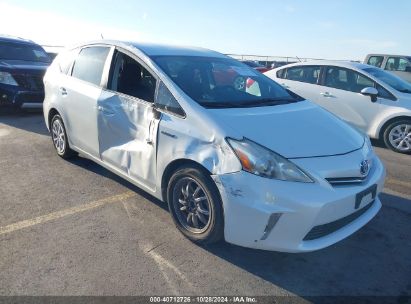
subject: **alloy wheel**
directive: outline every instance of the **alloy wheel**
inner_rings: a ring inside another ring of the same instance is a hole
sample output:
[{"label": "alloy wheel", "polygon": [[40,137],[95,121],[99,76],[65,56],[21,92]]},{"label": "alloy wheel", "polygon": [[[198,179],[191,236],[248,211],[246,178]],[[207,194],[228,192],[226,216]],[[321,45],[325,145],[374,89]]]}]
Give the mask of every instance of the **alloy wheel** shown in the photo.
[{"label": "alloy wheel", "polygon": [[53,121],[52,128],[52,137],[54,145],[56,149],[59,154],[63,154],[65,150],[66,146],[66,138],[63,125],[59,119],[57,119]]},{"label": "alloy wheel", "polygon": [[411,151],[411,124],[399,124],[390,130],[389,135],[389,141],[392,146],[398,150],[402,152],[407,152]]},{"label": "alloy wheel", "polygon": [[191,177],[184,177],[175,184],[173,191],[173,206],[179,222],[183,227],[191,232],[199,234],[207,230],[210,224],[210,202],[205,191],[201,185]]}]

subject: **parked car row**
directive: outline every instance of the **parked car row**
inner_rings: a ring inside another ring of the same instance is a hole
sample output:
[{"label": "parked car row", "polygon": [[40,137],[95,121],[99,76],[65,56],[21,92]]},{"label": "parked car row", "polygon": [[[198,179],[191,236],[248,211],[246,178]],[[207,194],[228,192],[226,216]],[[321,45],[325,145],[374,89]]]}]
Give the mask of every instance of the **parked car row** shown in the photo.
[{"label": "parked car row", "polygon": [[369,65],[351,62],[339,62],[317,61],[289,65],[267,72],[266,75],[290,90],[314,102],[366,133],[369,137],[382,140],[388,148],[401,153],[411,153],[411,84],[394,75],[383,70]]},{"label": "parked car row", "polygon": [[254,69],[229,57],[210,50],[113,41],[99,41],[94,43],[79,45],[58,55],[44,77],[45,88],[44,119],[50,131],[56,153],[64,159],[74,157],[80,153],[167,203],[176,227],[190,240],[203,243],[211,243],[223,239],[231,243],[247,247],[292,252],[312,251],[331,245],[354,233],[374,217],[382,206],[378,196],[383,188],[385,173],[384,166],[374,152],[368,137],[321,107],[288,90]]}]

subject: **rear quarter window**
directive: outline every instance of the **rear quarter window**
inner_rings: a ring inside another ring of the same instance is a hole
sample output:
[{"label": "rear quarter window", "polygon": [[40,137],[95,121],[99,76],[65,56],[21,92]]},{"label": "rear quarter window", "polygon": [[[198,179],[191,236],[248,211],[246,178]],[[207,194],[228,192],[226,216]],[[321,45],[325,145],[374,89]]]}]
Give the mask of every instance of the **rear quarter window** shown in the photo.
[{"label": "rear quarter window", "polygon": [[284,79],[286,69],[280,69],[282,70],[278,70],[276,73],[276,77],[282,79]]}]

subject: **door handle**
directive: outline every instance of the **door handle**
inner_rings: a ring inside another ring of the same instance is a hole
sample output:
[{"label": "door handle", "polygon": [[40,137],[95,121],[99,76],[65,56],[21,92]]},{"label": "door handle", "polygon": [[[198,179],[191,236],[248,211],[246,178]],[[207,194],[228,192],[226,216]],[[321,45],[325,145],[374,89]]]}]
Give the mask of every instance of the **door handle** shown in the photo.
[{"label": "door handle", "polygon": [[63,96],[67,95],[67,91],[64,87],[60,87],[60,91],[61,95],[65,95]]},{"label": "door handle", "polygon": [[328,92],[321,92],[320,95],[322,95],[324,97],[335,97],[333,95]]}]

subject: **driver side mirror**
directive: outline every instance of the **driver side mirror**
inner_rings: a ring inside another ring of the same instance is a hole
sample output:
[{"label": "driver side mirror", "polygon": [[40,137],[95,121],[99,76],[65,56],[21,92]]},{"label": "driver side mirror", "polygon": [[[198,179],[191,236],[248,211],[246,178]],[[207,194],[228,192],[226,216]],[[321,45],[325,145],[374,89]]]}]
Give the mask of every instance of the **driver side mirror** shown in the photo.
[{"label": "driver side mirror", "polygon": [[410,72],[411,74],[411,65],[409,65],[405,67],[405,72]]},{"label": "driver side mirror", "polygon": [[376,102],[377,101],[378,91],[376,88],[372,87],[367,87],[361,90],[361,94],[366,96],[370,96],[372,102]]}]

